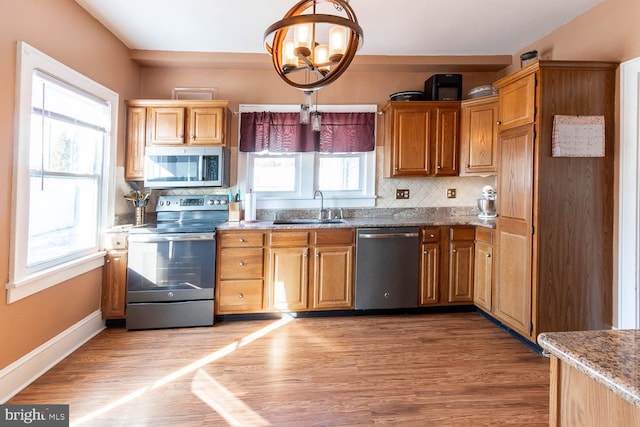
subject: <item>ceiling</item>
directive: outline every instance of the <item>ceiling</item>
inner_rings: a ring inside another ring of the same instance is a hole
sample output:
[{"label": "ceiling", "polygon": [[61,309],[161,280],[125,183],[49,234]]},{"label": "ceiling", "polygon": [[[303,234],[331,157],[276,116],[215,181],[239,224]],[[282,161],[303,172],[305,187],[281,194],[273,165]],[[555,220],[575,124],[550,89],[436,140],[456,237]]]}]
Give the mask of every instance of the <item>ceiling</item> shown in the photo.
[{"label": "ceiling", "polygon": [[[586,11],[605,0],[386,0],[349,0],[364,31],[364,44],[359,51],[360,55],[441,56],[446,55],[512,55]],[[75,0],[132,50],[226,53],[264,53],[263,40],[265,28],[279,20],[295,4],[294,0]]]}]

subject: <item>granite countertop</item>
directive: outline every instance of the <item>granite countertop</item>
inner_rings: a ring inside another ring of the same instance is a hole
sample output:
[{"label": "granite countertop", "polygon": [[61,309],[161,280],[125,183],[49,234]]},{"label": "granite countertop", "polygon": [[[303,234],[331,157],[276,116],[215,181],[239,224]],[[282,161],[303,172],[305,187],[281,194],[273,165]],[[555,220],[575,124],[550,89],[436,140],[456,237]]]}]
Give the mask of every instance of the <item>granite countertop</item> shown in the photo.
[{"label": "granite countertop", "polygon": [[599,330],[597,331],[562,332],[543,333],[539,335],[538,342],[545,351],[568,363],[589,377],[603,384],[619,396],[635,405],[640,407],[640,330]]},{"label": "granite countertop", "polygon": [[342,223],[294,224],[274,224],[272,220],[262,220],[251,222],[244,221],[236,222],[227,222],[217,227],[218,230],[253,229],[289,229],[312,228],[351,228],[376,227],[430,226],[453,225],[463,225],[480,226],[490,228],[496,228],[495,219],[482,219],[472,215],[451,216],[449,215],[436,215],[421,218],[415,217],[408,217],[404,218],[392,217],[352,218],[345,218]]}]

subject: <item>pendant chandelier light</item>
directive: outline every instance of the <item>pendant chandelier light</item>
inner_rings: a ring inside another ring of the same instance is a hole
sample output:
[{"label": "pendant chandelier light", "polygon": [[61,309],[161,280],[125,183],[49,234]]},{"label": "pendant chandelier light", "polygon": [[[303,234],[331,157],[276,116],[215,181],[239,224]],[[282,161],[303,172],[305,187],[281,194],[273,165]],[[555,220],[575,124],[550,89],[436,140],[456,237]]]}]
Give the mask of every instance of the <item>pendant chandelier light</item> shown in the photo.
[{"label": "pendant chandelier light", "polygon": [[[318,90],[333,82],[346,71],[363,42],[363,30],[359,25],[353,9],[349,5],[347,0],[302,0],[289,10],[283,19],[271,25],[264,33],[265,48],[271,56],[274,67],[279,76],[288,84],[306,92]],[[319,7],[324,7],[334,14],[318,13]]]}]

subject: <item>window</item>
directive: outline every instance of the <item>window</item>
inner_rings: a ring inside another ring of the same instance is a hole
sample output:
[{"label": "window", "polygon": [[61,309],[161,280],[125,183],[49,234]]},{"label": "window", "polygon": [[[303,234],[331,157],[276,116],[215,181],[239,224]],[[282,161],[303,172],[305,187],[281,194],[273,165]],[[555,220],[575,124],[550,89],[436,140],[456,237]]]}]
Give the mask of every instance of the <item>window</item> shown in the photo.
[{"label": "window", "polygon": [[13,184],[12,251],[7,301],[12,302],[71,278],[102,265],[101,234],[109,214],[107,200],[113,197],[109,183],[114,155],[117,94],[90,80],[24,43],[18,43],[18,129],[15,148],[16,165]]},{"label": "window", "polygon": [[[322,190],[326,207],[370,207],[375,205],[375,151],[347,153],[306,152],[302,153],[274,153],[266,152],[238,152],[238,187],[245,192],[250,189],[256,193],[258,208],[264,209],[283,208],[316,208],[318,203],[313,197],[314,190]],[[299,106],[246,106],[240,105],[240,112],[270,111],[275,112],[290,112],[299,110]],[[347,112],[376,112],[376,106],[350,106],[318,106],[320,111]]]}]

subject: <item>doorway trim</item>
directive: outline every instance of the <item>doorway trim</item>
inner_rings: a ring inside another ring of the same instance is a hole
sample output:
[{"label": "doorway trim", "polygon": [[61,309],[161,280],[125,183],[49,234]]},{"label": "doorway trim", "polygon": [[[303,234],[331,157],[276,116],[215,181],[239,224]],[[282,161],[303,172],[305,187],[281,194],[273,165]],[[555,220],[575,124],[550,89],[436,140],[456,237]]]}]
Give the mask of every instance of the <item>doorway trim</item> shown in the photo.
[{"label": "doorway trim", "polygon": [[639,287],[640,255],[640,186],[639,179],[640,151],[638,147],[640,140],[640,115],[640,57],[620,64],[620,141],[619,205],[618,286],[618,296],[617,325],[618,329],[640,329],[640,296]]}]

